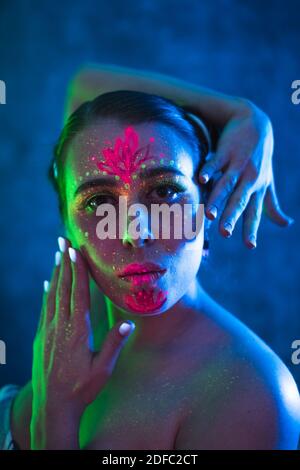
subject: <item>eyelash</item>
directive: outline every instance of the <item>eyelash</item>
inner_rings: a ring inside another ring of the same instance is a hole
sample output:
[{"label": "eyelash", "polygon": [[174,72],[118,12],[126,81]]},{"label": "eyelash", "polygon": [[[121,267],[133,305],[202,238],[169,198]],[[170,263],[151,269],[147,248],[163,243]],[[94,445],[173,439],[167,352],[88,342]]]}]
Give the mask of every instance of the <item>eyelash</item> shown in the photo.
[{"label": "eyelash", "polygon": [[[147,194],[147,196],[153,192],[154,190],[158,190],[163,188],[170,188],[174,190],[174,193],[182,193],[186,191],[185,187],[177,183],[164,181],[152,187],[150,191]],[[88,196],[80,205],[79,208],[84,210],[88,210],[89,208],[89,204],[95,199],[101,197],[106,197],[114,199],[115,195],[114,197],[111,193],[98,193],[89,198]]]},{"label": "eyelash", "polygon": [[154,190],[165,188],[172,188],[174,191],[174,193],[182,193],[186,190],[185,189],[182,185],[171,182],[163,182],[151,189],[150,193]]}]

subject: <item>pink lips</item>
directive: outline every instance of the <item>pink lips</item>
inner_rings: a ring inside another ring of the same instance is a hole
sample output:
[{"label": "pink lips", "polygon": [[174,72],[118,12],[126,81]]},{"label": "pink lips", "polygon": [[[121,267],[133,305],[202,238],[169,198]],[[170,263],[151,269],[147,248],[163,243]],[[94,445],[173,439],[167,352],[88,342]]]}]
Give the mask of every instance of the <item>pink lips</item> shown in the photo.
[{"label": "pink lips", "polygon": [[126,294],[125,299],[125,303],[129,309],[138,313],[150,313],[162,307],[162,305],[167,301],[167,292],[159,288],[155,281],[165,274],[167,270],[156,264],[151,262],[141,264],[137,263],[133,263],[129,265],[117,275],[123,280],[128,282],[132,282],[129,293]]},{"label": "pink lips", "polygon": [[133,263],[129,265],[122,271],[118,275],[119,277],[128,282],[133,281],[135,285],[145,283],[152,282],[156,280],[162,276],[167,270],[161,267],[161,266],[154,263],[149,262],[141,264],[137,263]]}]

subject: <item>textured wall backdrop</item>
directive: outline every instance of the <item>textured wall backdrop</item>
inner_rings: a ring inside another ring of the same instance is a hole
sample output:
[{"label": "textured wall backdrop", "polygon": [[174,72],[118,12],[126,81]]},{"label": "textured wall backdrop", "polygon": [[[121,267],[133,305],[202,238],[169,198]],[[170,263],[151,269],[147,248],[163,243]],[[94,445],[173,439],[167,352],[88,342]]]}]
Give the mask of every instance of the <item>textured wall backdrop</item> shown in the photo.
[{"label": "textured wall backdrop", "polygon": [[66,85],[73,72],[84,62],[89,61],[115,64],[165,73],[228,93],[247,97],[263,108],[270,116],[274,125],[275,143],[274,168],[282,207],[297,221],[290,229],[280,229],[265,219],[261,225],[257,249],[250,253],[241,242],[240,226],[230,241],[215,235],[212,242],[212,254],[209,266],[202,271],[203,283],[211,294],[265,340],[285,362],[300,385],[300,367],[291,364],[291,342],[300,337],[299,300],[299,239],[298,196],[300,163],[300,107],[291,103],[291,81],[300,78],[299,46],[300,42],[298,0],[275,1],[141,0],[79,1],[49,2],[0,0],[0,78],[7,84],[7,104],[0,107],[1,233],[0,287],[1,291],[0,324],[0,338],[7,344],[7,365],[0,367],[0,386],[6,383],[26,383],[31,373],[32,343],[40,311],[43,280],[48,278],[52,266],[57,237],[61,232],[55,197],[47,181],[46,173],[53,145],[61,126]]}]

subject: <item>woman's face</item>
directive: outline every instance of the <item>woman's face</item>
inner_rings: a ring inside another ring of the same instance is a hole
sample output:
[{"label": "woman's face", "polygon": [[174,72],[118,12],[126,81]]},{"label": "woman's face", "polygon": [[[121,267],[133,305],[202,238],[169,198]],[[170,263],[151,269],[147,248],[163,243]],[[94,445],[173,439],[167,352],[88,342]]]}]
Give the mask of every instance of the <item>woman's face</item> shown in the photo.
[{"label": "woman's face", "polygon": [[[203,241],[203,222],[200,189],[196,172],[199,159],[192,147],[172,128],[161,123],[124,124],[116,120],[102,119],[76,135],[69,144],[64,169],[64,178],[66,205],[66,222],[67,233],[74,247],[80,249],[87,262],[92,276],[101,290],[117,307],[137,315],[147,315],[160,314],[172,307],[188,290],[195,278],[201,262]],[[197,210],[200,215],[197,235],[187,237],[182,220],[194,221]],[[164,203],[166,211],[160,221],[159,232],[154,230],[152,210]],[[143,270],[143,266],[131,266],[131,274],[119,276],[127,266],[136,263],[140,264],[155,263],[158,267],[144,266],[144,275],[136,273]],[[104,203],[109,205],[109,212],[98,212]],[[154,269],[162,269],[161,273],[145,274]],[[175,203],[177,207],[174,218],[171,209]],[[132,204],[140,204],[137,212]]]}]

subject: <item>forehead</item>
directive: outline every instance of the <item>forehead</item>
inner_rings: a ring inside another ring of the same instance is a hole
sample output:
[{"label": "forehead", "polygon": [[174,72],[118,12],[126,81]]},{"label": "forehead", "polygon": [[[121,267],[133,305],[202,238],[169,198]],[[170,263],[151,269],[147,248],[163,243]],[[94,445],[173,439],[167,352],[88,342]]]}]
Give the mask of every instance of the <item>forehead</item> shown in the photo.
[{"label": "forehead", "polygon": [[[138,175],[139,171],[148,167],[156,168],[160,166],[177,168],[188,177],[192,178],[199,158],[195,153],[193,146],[174,129],[163,123],[151,123],[127,124],[111,119],[103,119],[79,132],[72,140],[69,146],[65,162],[65,170],[68,175],[72,174],[72,180],[75,185],[94,176],[110,168],[107,175],[114,173],[114,165],[117,173],[116,165],[125,165],[119,161],[123,160],[130,170],[128,173],[133,172]],[[122,178],[125,173],[120,168],[120,173]]]}]

